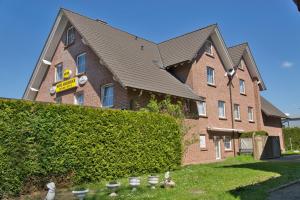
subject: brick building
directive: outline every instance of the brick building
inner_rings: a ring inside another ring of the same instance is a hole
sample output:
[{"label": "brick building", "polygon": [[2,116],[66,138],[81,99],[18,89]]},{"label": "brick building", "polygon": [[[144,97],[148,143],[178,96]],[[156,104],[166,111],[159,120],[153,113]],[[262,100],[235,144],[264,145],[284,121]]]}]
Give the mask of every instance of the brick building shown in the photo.
[{"label": "brick building", "polygon": [[249,131],[265,130],[271,135],[275,135],[280,137],[281,148],[284,149],[281,125],[281,118],[286,116],[259,95],[266,88],[247,43],[227,48],[216,24],[183,35],[160,43],[155,43],[115,28],[100,20],[91,19],[61,8],[26,89],[23,98],[29,100],[121,109],[137,109],[137,105],[145,106],[153,94],[160,100],[169,94],[174,101],[182,101],[188,114],[185,120],[190,129],[184,139],[194,142],[187,147],[183,157],[183,163],[188,164],[212,161],[236,155],[239,148],[238,139],[240,132]]}]

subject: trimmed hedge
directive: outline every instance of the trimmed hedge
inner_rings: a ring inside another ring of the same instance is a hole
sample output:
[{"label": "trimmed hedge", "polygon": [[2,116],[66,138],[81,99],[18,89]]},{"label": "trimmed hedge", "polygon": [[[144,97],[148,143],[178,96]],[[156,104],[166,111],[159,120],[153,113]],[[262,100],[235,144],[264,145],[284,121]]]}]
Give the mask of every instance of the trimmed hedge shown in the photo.
[{"label": "trimmed hedge", "polygon": [[[295,150],[300,150],[300,128],[298,127],[294,127],[296,128],[284,128],[283,131],[285,144],[286,150]],[[292,144],[292,149],[291,148],[291,142]]]},{"label": "trimmed hedge", "polygon": [[268,133],[264,131],[249,131],[251,132],[247,132],[241,133],[240,137],[243,138],[251,138],[254,132],[255,134],[255,136],[268,136]]},{"label": "trimmed hedge", "polygon": [[181,125],[171,116],[148,112],[139,112],[91,108],[78,106],[37,103],[19,100],[0,100],[0,194],[18,195],[26,185],[39,184],[39,180],[43,180],[48,177],[62,177],[66,179],[71,179],[72,183],[94,182],[103,179],[109,179],[140,174],[161,172],[165,170],[171,170],[180,166],[182,153],[182,136]]}]

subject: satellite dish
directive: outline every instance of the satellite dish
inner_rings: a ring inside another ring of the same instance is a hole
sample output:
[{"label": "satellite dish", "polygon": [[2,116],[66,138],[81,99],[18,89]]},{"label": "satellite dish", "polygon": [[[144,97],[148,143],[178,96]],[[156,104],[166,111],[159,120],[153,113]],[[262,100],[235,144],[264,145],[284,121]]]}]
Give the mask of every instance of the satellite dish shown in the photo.
[{"label": "satellite dish", "polygon": [[235,71],[232,67],[231,70],[230,68],[227,72],[227,75],[231,77],[234,75]]}]

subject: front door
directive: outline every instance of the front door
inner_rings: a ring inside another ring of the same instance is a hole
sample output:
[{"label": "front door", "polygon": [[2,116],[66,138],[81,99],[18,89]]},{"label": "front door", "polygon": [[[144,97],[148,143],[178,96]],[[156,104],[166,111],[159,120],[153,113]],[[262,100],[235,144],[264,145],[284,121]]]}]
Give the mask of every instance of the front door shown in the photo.
[{"label": "front door", "polygon": [[217,160],[221,159],[221,141],[220,137],[215,137],[214,141],[215,145],[215,149],[216,159]]}]

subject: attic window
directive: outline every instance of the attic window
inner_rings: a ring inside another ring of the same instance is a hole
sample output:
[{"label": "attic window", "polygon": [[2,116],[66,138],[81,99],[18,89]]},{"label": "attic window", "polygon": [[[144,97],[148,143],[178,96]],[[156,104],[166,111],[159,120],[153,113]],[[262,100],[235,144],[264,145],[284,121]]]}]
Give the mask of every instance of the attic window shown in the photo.
[{"label": "attic window", "polygon": [[66,45],[68,45],[72,44],[75,40],[75,28],[72,26],[68,28],[67,32]]},{"label": "attic window", "polygon": [[238,69],[244,70],[245,66],[245,63],[243,59],[242,59],[238,67],[240,68]]},{"label": "attic window", "polygon": [[208,40],[205,42],[204,50],[205,48],[205,53],[210,54],[208,55],[213,55],[212,46],[212,42]]}]

